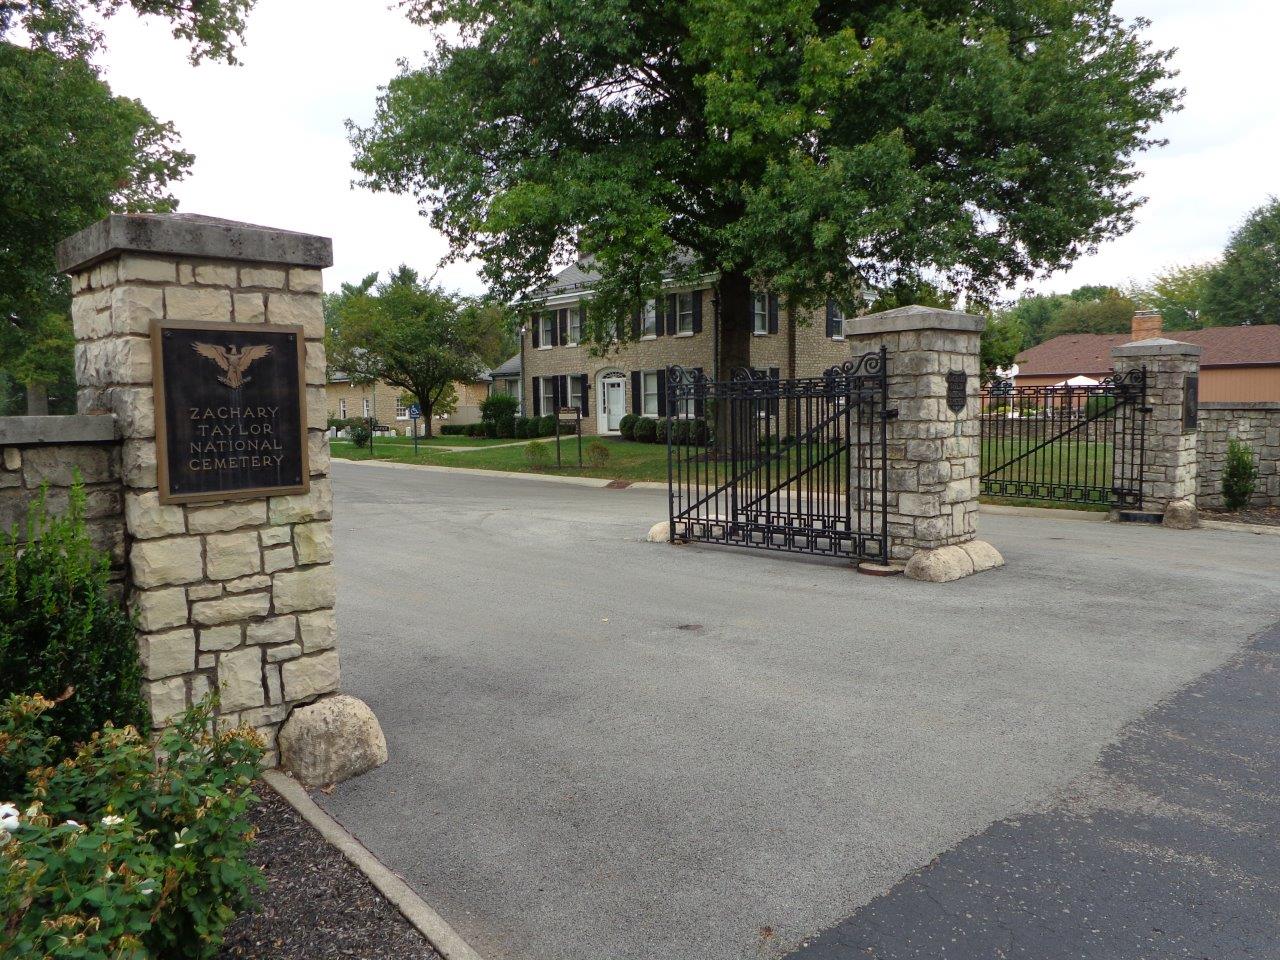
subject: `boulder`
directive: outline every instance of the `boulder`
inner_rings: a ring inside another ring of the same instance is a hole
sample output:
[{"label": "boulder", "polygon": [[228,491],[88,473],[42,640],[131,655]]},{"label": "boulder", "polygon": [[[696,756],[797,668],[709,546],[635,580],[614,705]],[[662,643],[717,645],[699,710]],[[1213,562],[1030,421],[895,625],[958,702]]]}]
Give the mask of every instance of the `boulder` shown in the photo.
[{"label": "boulder", "polygon": [[670,539],[670,521],[660,521],[652,526],[649,531],[646,538],[648,542],[668,542]]},{"label": "boulder", "polygon": [[986,541],[974,539],[959,546],[968,554],[973,563],[975,573],[981,572],[1003,566],[1005,562],[999,551]]},{"label": "boulder", "polygon": [[317,787],[340,782],[379,766],[387,760],[388,754],[385,738],[378,721],[368,706],[358,698],[339,694],[294,710],[280,729],[278,739],[281,766],[305,787]]},{"label": "boulder", "polygon": [[921,581],[939,583],[954,581],[975,573],[972,557],[959,545],[950,545],[932,549],[922,549],[915,552],[908,562],[904,572],[908,578]]},{"label": "boulder", "polygon": [[1169,502],[1164,510],[1163,525],[1170,528],[1184,530],[1197,528],[1199,524],[1198,512],[1194,503],[1186,498]]}]

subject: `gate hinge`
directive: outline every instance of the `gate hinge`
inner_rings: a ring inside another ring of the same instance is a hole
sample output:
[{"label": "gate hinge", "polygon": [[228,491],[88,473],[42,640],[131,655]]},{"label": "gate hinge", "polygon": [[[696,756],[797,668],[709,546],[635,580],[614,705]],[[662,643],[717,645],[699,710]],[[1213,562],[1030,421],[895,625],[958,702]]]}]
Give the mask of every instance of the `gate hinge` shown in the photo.
[{"label": "gate hinge", "polygon": [[887,407],[882,413],[883,419],[888,420],[898,419],[899,414],[898,408],[889,409]]}]

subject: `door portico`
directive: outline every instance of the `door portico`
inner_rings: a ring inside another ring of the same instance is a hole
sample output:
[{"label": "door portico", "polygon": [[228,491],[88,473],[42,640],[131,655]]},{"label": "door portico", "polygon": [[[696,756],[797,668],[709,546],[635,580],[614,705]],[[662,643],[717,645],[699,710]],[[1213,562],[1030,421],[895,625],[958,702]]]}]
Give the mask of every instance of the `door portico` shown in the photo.
[{"label": "door portico", "polygon": [[597,431],[601,434],[611,434],[618,433],[622,417],[626,414],[626,376],[621,370],[611,369],[601,372],[597,377]]}]

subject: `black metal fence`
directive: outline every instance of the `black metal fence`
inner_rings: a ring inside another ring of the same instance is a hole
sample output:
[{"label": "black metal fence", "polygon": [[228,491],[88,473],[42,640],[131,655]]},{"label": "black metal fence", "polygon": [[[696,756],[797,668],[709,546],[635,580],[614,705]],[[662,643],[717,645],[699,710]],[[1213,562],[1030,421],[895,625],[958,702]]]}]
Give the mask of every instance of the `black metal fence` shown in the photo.
[{"label": "black metal fence", "polygon": [[759,370],[739,370],[727,381],[708,380],[701,372],[672,366],[667,372],[667,434],[669,465],[669,504],[672,541],[696,541],[854,559],[888,560],[885,484],[887,469],[887,357],[883,348],[830,369],[818,378],[779,379]]},{"label": "black metal fence", "polygon": [[1026,501],[1060,502],[1134,509],[1142,505],[1147,407],[1145,369],[1136,369],[1106,379],[1095,385],[1016,386],[1006,380],[985,384],[981,396],[981,492],[987,496]]}]

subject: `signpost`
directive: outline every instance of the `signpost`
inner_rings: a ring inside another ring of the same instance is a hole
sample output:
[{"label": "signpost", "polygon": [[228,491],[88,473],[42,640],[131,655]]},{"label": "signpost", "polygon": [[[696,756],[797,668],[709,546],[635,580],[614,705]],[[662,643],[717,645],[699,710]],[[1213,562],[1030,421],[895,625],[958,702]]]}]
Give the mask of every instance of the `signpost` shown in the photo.
[{"label": "signpost", "polygon": [[555,436],[556,442],[556,457],[557,467],[561,466],[561,448],[560,439],[562,432],[562,427],[569,427],[577,435],[578,463],[580,468],[583,464],[582,438],[581,427],[581,410],[577,407],[562,407],[557,411]]},{"label": "signpost", "polygon": [[421,415],[420,405],[414,403],[409,406],[408,410],[408,414],[411,421],[411,429],[414,445],[414,452],[415,458],[418,454],[418,421]]},{"label": "signpost", "polygon": [[152,321],[153,378],[156,412],[158,485],[160,501],[165,504],[252,498],[308,492],[309,475],[305,389],[305,340],[302,326],[213,322]]}]

